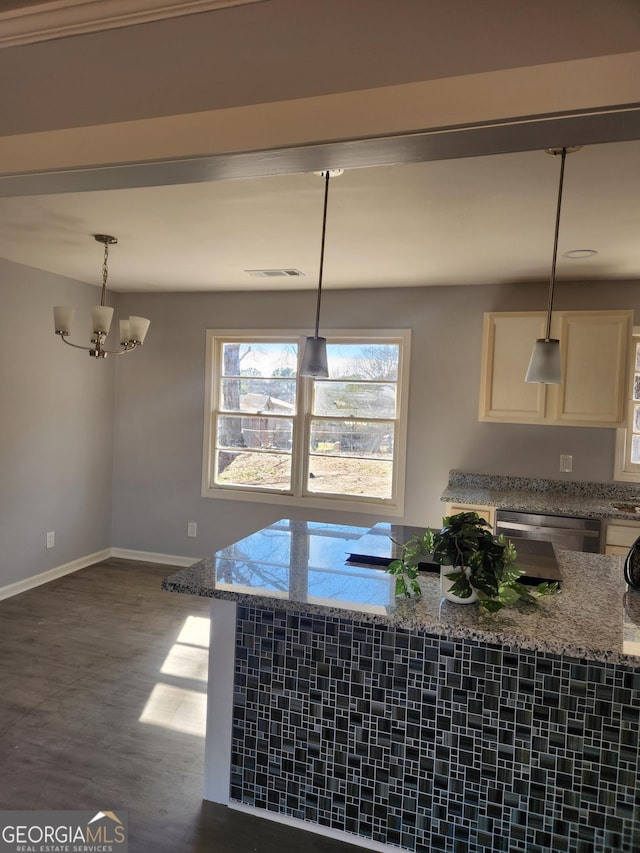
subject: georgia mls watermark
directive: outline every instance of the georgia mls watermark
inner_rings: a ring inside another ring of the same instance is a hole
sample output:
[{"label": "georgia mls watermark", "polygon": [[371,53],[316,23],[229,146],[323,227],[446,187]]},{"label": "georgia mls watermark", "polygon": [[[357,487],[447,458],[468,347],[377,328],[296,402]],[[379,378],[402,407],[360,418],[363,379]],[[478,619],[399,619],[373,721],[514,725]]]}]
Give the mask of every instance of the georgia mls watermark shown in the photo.
[{"label": "georgia mls watermark", "polygon": [[72,810],[68,811],[0,811],[0,853],[128,853],[128,839],[127,816],[125,812]]}]

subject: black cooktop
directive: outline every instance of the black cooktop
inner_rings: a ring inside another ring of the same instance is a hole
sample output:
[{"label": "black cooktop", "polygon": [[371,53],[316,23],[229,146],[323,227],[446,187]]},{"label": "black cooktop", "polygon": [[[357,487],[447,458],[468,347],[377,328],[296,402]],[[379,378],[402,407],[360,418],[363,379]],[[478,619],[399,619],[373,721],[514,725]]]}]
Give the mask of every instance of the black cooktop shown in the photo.
[{"label": "black cooktop", "polygon": [[[349,562],[385,567],[400,556],[401,546],[413,536],[424,533],[424,528],[382,522],[375,525],[354,544],[354,548],[347,558]],[[562,581],[552,542],[539,540],[523,539],[509,537],[517,551],[516,565],[525,572],[520,581],[529,584],[535,584],[545,581]],[[420,563],[419,570],[439,572],[441,566],[432,562]]]}]

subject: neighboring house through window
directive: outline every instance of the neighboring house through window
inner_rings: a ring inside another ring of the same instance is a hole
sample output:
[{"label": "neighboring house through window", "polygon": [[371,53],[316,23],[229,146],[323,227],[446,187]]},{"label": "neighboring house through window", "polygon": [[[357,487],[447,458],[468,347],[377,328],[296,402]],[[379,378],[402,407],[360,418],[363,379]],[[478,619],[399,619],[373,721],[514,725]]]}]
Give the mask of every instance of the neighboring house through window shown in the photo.
[{"label": "neighboring house through window", "polygon": [[304,338],[288,331],[207,331],[207,390],[203,471],[203,496],[347,509],[351,511],[370,511],[384,506],[388,515],[400,515],[403,510],[409,350],[409,330],[336,331],[326,338],[330,377],[318,380],[297,376]]}]

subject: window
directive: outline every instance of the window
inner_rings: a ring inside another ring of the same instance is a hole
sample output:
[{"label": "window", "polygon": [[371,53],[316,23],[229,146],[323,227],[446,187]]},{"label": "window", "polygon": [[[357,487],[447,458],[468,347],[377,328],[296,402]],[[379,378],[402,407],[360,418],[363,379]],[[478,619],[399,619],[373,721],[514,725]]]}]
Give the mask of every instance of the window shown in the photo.
[{"label": "window", "polygon": [[207,334],[207,391],[203,472],[203,496],[367,511],[384,506],[388,515],[402,514],[408,372],[409,331],[338,331],[326,339],[330,376],[319,381],[297,375],[304,339],[290,332],[232,332],[209,330]]},{"label": "window", "polygon": [[640,327],[635,327],[632,335],[629,392],[626,427],[617,430],[616,443],[614,479],[623,481],[640,482]]}]

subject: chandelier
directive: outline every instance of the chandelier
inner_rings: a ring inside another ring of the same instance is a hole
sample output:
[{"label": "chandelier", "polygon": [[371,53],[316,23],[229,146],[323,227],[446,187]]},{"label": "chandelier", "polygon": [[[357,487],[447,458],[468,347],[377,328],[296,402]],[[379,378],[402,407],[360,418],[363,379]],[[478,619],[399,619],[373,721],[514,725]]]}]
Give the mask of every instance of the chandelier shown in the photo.
[{"label": "chandelier", "polygon": [[136,316],[131,316],[126,320],[119,320],[120,343],[121,349],[106,349],[104,345],[110,330],[114,309],[105,305],[108,274],[108,262],[109,246],[117,244],[117,238],[109,235],[97,234],[93,238],[104,245],[104,253],[102,269],[102,288],[100,305],[93,307],[91,317],[92,334],[89,347],[73,343],[69,339],[74,309],[66,306],[54,306],[54,316],[55,332],[66,345],[90,352],[90,356],[97,358],[106,358],[108,354],[122,354],[130,352],[143,344],[151,320]]}]

